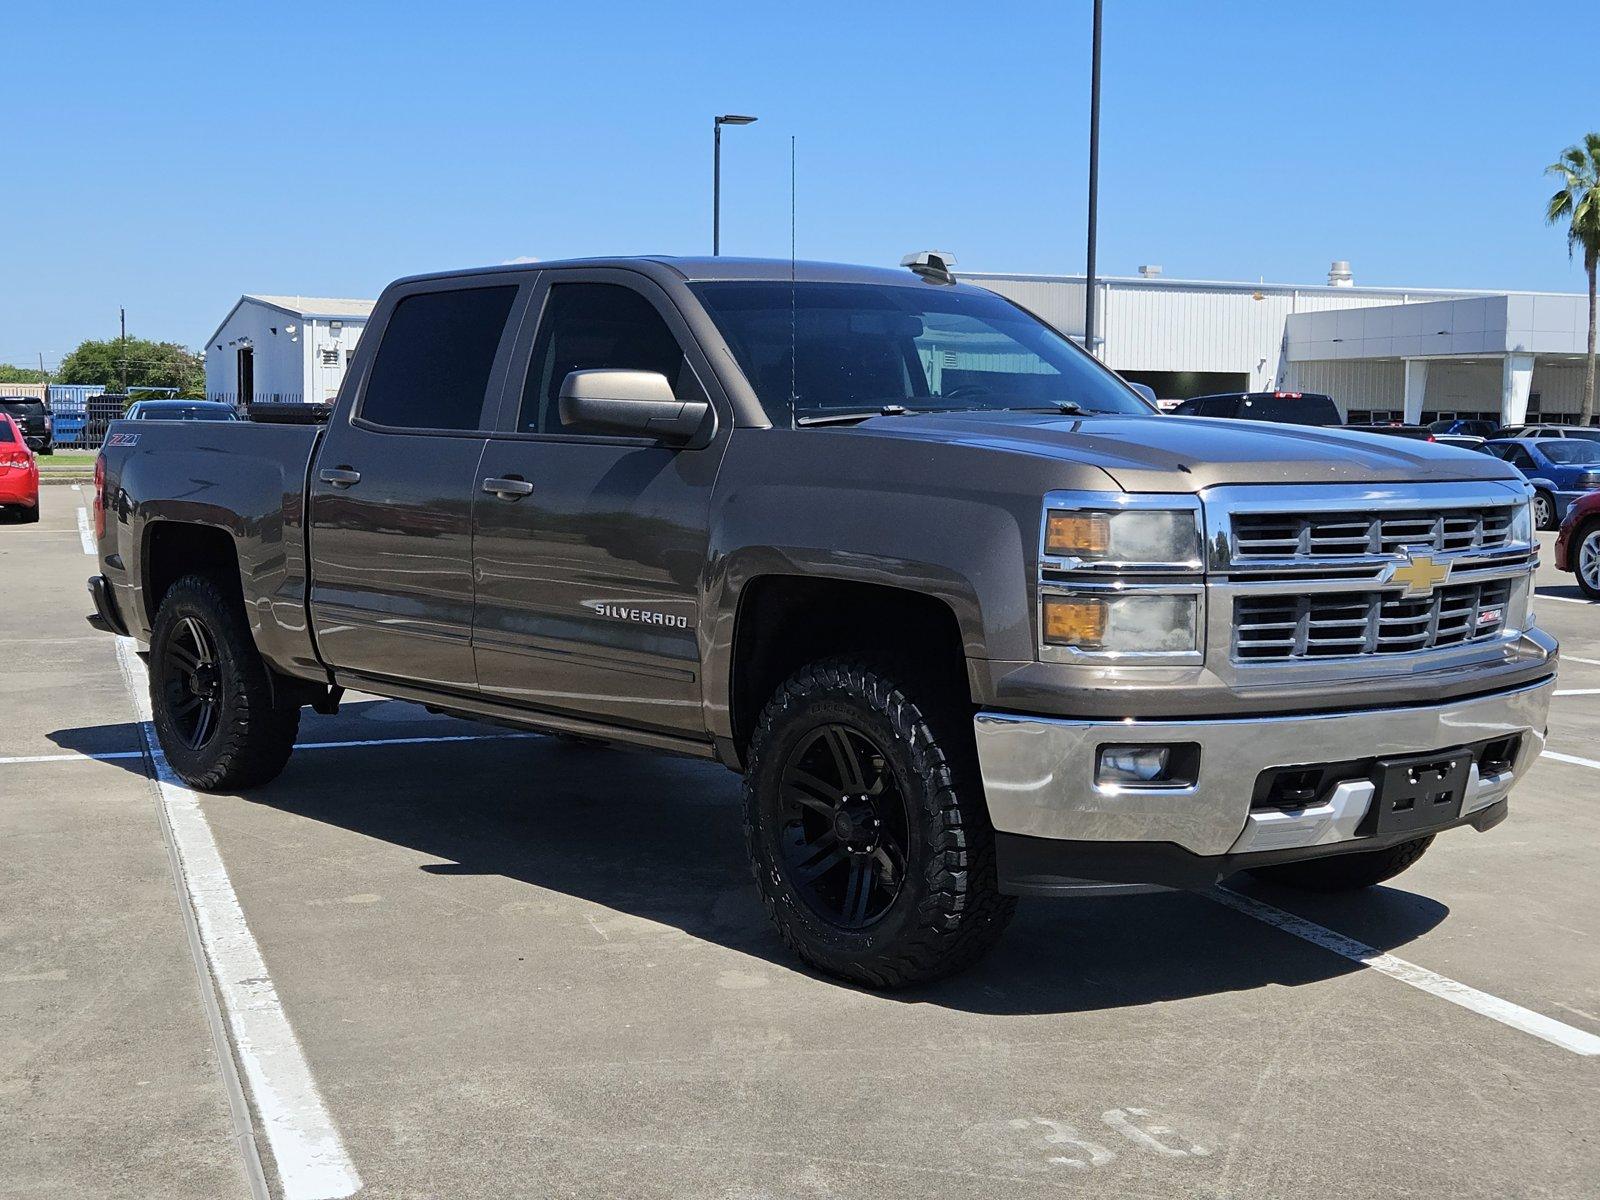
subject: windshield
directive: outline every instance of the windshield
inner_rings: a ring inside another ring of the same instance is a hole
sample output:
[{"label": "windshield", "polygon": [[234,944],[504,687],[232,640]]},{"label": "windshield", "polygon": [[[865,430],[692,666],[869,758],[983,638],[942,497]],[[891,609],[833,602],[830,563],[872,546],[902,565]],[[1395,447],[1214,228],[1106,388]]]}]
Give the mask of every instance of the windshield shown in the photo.
[{"label": "windshield", "polygon": [[236,415],[229,406],[212,404],[204,405],[146,404],[139,407],[138,417],[146,419],[175,420],[234,420]]},{"label": "windshield", "polygon": [[1010,303],[992,294],[877,284],[760,282],[706,282],[690,286],[712,317],[773,423],[874,415],[886,408],[917,412],[1010,409],[1153,415],[1155,411],[1117,378],[1052,329]]},{"label": "windshield", "polygon": [[1541,439],[1538,444],[1541,451],[1552,463],[1565,466],[1600,464],[1600,444],[1581,438]]},{"label": "windshield", "polygon": [[13,443],[16,439],[13,431],[14,427],[10,421],[0,419],[0,443]]}]

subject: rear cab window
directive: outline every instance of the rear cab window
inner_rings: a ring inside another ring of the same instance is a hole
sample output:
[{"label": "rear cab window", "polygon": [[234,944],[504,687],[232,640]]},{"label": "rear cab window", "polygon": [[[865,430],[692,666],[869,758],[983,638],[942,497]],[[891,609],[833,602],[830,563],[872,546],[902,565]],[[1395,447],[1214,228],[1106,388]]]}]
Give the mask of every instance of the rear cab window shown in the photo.
[{"label": "rear cab window", "polygon": [[413,293],[399,300],[388,320],[362,395],[358,417],[365,422],[391,429],[469,431],[479,429],[497,354],[519,289],[516,284],[456,289]]},{"label": "rear cab window", "polygon": [[1284,396],[1261,395],[1246,397],[1239,413],[1242,418],[1305,425],[1325,426],[1342,424],[1336,405],[1328,397],[1312,395]]}]

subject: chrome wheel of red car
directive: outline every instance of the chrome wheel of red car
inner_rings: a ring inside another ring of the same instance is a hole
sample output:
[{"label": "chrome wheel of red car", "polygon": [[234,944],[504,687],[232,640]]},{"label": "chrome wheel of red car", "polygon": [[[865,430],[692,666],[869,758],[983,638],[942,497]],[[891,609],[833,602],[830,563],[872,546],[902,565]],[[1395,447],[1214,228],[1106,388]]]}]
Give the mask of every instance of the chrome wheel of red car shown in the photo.
[{"label": "chrome wheel of red car", "polygon": [[1581,588],[1592,600],[1600,600],[1600,522],[1596,522],[1581,534],[1577,550],[1575,573]]}]

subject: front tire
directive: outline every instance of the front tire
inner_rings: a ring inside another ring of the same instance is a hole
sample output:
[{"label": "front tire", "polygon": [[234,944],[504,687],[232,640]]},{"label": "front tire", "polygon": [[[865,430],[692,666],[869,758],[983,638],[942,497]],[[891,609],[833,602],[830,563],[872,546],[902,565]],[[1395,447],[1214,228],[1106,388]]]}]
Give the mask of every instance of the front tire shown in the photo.
[{"label": "front tire", "polygon": [[963,969],[994,945],[1014,912],[1015,900],[998,892],[993,834],[978,778],[965,712],[959,704],[941,705],[936,685],[914,685],[909,675],[851,659],[829,659],[804,667],[781,685],[765,707],[751,742],[745,786],[745,835],[761,900],[785,943],[816,969],[869,987],[890,988],[928,981]]},{"label": "front tire", "polygon": [[1379,850],[1337,855],[1324,858],[1253,869],[1248,873],[1265,882],[1305,890],[1328,893],[1351,891],[1374,886],[1396,876],[1414,864],[1433,842],[1433,834]]},{"label": "front tire", "polygon": [[1578,586],[1585,596],[1592,601],[1600,602],[1600,520],[1593,520],[1574,537],[1573,561]]},{"label": "front tire", "polygon": [[1551,530],[1557,527],[1556,507],[1553,499],[1546,491],[1536,491],[1532,503],[1532,515],[1536,528],[1540,530]]},{"label": "front tire", "polygon": [[164,596],[152,630],[150,660],[150,694],[155,730],[169,765],[188,786],[203,790],[237,790],[265,783],[280,774],[292,750],[298,730],[299,706],[275,706],[268,669],[255,648],[242,605],[207,576],[189,575],[175,582]]}]

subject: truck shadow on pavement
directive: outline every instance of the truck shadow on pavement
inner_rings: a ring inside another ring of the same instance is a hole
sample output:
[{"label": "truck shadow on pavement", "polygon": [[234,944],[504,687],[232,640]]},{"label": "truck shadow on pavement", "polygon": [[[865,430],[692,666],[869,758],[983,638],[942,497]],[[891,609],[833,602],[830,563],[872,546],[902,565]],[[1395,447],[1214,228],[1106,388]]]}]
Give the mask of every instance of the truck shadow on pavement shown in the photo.
[{"label": "truck shadow on pavement", "polygon": [[[522,740],[360,747],[299,752],[279,779],[238,798],[219,796],[207,807],[250,803],[388,842],[438,860],[418,868],[435,876],[500,876],[675,929],[699,940],[760,959],[783,971],[808,972],[779,942],[756,898],[741,837],[739,780],[719,765],[538,738]],[[1090,1011],[1317,982],[1361,969],[1358,965],[1193,893],[1166,893],[1118,898],[1024,901],[996,952],[959,977],[886,995],[895,1000],[994,1015]],[[1306,896],[1237,879],[1232,886],[1385,951],[1424,935],[1449,914],[1445,905],[1393,886],[1345,897]],[[453,721],[440,728],[349,720],[343,717],[306,719],[301,742],[483,731]],[[65,729],[50,736],[65,749],[139,742],[136,726]],[[129,771],[144,773],[143,759],[115,760]],[[217,823],[225,857],[229,849],[225,820]]]}]

